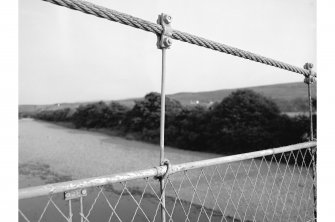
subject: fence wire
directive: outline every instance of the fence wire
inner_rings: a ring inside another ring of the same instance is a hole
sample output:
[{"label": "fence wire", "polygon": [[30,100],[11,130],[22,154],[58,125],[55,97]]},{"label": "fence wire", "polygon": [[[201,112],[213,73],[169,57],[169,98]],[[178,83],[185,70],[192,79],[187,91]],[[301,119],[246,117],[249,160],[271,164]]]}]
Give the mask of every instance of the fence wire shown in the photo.
[{"label": "fence wire", "polygon": [[[305,148],[298,150],[229,163],[215,165],[198,169],[185,170],[167,176],[165,186],[165,209],[167,221],[224,221],[228,222],[249,221],[314,221],[313,179],[312,148]],[[82,221],[86,222],[93,221],[161,221],[160,207],[161,201],[159,181],[155,177],[151,177],[87,188],[87,196],[65,201],[63,193],[40,197],[19,200],[19,221]]]}]

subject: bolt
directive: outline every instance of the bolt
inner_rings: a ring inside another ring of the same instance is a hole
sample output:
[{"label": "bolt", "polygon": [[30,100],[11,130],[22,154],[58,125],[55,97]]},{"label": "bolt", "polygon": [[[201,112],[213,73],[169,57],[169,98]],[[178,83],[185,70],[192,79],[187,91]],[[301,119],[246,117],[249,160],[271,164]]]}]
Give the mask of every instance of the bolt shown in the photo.
[{"label": "bolt", "polygon": [[311,63],[305,63],[304,68],[304,69],[309,70],[313,68],[313,64]]},{"label": "bolt", "polygon": [[164,47],[170,47],[172,44],[172,42],[170,38],[166,37],[163,39],[163,43]]},{"label": "bolt", "polygon": [[313,64],[311,63],[309,63],[309,68],[312,69],[313,68]]},{"label": "bolt", "polygon": [[84,188],[81,192],[82,195],[86,195],[87,193],[87,192]]},{"label": "bolt", "polygon": [[170,24],[172,21],[172,17],[168,15],[164,15],[164,17],[163,18],[165,23]]},{"label": "bolt", "polygon": [[304,80],[304,83],[309,84],[315,83],[316,82],[316,78],[312,76],[306,76]]}]

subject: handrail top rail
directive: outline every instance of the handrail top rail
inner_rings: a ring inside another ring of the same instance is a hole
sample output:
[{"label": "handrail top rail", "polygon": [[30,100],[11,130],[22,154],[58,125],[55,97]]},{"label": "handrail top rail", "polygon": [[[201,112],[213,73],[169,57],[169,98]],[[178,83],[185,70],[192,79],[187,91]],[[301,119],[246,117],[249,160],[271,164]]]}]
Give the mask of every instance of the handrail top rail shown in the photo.
[{"label": "handrail top rail", "polygon": [[[164,175],[167,170],[167,165],[159,166],[143,170],[115,174],[109,175],[76,180],[31,187],[19,189],[19,199],[24,199],[64,192],[76,189],[107,185],[108,184],[138,179],[142,179],[150,177],[159,177]],[[316,147],[316,141],[311,141],[282,147],[263,150],[240,154],[209,159],[173,165],[171,165],[168,174],[170,175],[182,171],[196,169],[220,164],[229,163],[261,157],[276,154],[307,148]]]}]

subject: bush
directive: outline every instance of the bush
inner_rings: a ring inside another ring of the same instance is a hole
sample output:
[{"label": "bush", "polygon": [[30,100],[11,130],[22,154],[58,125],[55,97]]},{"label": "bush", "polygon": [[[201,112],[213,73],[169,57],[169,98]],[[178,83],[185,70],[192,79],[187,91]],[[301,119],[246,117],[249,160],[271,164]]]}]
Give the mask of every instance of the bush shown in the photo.
[{"label": "bush", "polygon": [[100,102],[84,105],[78,107],[72,117],[72,122],[76,128],[115,128],[120,126],[126,115],[129,110],[130,109],[116,102],[112,102],[112,103],[108,105],[102,101]]},{"label": "bush", "polygon": [[76,128],[102,128],[107,126],[106,121],[105,121],[108,114],[108,107],[103,101],[100,102],[84,105],[79,106],[76,110],[72,117],[72,122]]},{"label": "bush", "polygon": [[37,113],[33,116],[34,118],[47,121],[58,122],[65,122],[70,121],[71,117],[71,109],[69,108],[64,108],[66,109],[51,110],[47,110],[41,111]]},{"label": "bush", "polygon": [[213,107],[209,114],[208,127],[209,138],[208,145],[213,152],[224,153],[241,153],[268,147],[279,144],[275,136],[276,128],[276,123],[281,117],[279,109],[275,103],[265,97],[250,90],[237,90],[217,104]]},{"label": "bush", "polygon": [[[147,141],[155,142],[159,142],[160,119],[161,105],[161,101],[160,94],[152,92],[146,95],[143,100],[135,101],[135,105],[132,110],[127,113],[125,124],[125,129],[129,132],[139,132],[142,134],[142,138]],[[166,118],[167,122],[183,109],[180,102],[171,99],[167,97],[166,100],[166,104],[165,108]]]},{"label": "bush", "polygon": [[123,124],[123,122],[125,119],[127,114],[130,110],[131,109],[117,102],[111,102],[108,107],[106,116],[106,127],[111,128],[122,128]]},{"label": "bush", "polygon": [[207,122],[206,123],[207,115],[207,108],[200,106],[193,107],[184,107],[180,112],[173,116],[167,119],[166,130],[166,143],[169,145],[185,149],[195,150],[199,150],[208,151],[206,146],[207,136],[206,128]]},{"label": "bush", "polygon": [[[286,115],[281,115],[280,111],[276,104],[271,100],[250,90],[237,90],[221,101],[209,108],[198,106],[184,107],[177,101],[166,97],[165,144],[184,149],[218,153],[223,154],[235,154],[276,147],[308,141],[309,123],[309,118],[305,116],[297,116],[292,118]],[[70,121],[78,128],[104,128],[115,129],[123,134],[135,136],[136,138],[158,144],[160,137],[160,122],[161,102],[160,93],[152,93],[146,95],[143,100],[137,101],[132,109],[115,102],[108,104],[100,102],[79,106],[75,111],[68,109],[43,111],[36,114],[35,118],[50,121]],[[316,115],[314,115],[314,133],[316,137]],[[306,162],[310,161],[310,155],[306,155]],[[302,158],[296,160],[301,164]],[[312,104],[316,106],[316,100]]]}]

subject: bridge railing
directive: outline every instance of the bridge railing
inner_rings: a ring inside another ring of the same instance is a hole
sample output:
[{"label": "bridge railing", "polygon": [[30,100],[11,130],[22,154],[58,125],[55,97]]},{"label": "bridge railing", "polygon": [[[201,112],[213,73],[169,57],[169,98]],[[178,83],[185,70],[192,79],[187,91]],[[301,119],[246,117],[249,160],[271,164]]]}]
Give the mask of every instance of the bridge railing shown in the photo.
[{"label": "bridge railing", "polygon": [[[312,115],[311,84],[315,81],[316,74],[312,69],[313,65],[308,63],[302,68],[187,33],[172,29],[171,24],[172,19],[169,15],[161,14],[158,19],[157,24],[81,0],[43,0],[45,1],[153,33],[158,36],[157,47],[162,50],[162,79],[161,98],[160,146],[161,152],[159,166],[149,169],[131,172],[25,188],[19,190],[19,219],[23,221],[130,221],[263,221],[316,221],[316,142],[313,136]],[[196,45],[303,75],[308,86],[310,125],[310,142],[303,143],[277,148],[175,165],[170,163],[164,156],[165,97],[166,49],[170,48],[173,39]]]},{"label": "bridge railing", "polygon": [[[300,144],[205,160],[174,165],[170,164],[149,169],[125,173],[78,180],[20,189],[19,193],[20,205],[19,213],[22,221],[44,221],[51,217],[53,221],[101,221],[161,221],[161,215],[158,210],[162,205],[162,198],[158,181],[163,176],[165,180],[165,205],[164,209],[167,221],[309,221],[314,219],[313,179],[313,150],[316,146],[316,142],[306,142]],[[35,204],[31,204],[31,199],[36,199]],[[36,214],[36,207],[40,207],[40,211]]]}]

